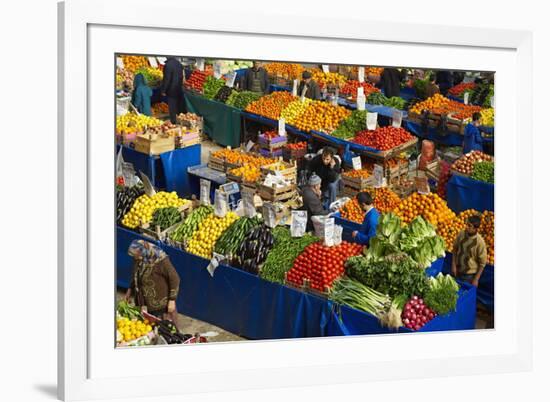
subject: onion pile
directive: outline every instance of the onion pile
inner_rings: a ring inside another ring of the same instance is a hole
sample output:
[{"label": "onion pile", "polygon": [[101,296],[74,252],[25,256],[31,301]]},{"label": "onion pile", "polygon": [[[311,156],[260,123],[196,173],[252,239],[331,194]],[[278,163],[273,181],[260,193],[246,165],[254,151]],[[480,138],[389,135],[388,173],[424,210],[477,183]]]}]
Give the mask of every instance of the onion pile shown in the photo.
[{"label": "onion pile", "polygon": [[427,306],[424,303],[423,299],[415,295],[405,304],[401,317],[404,325],[408,328],[416,331],[423,327],[425,324],[436,316],[435,312]]},{"label": "onion pile", "polygon": [[493,161],[493,157],[482,152],[478,151],[472,151],[467,154],[463,156],[452,164],[452,169],[460,173],[467,175],[471,175],[473,171],[473,167],[476,162],[487,161]]}]

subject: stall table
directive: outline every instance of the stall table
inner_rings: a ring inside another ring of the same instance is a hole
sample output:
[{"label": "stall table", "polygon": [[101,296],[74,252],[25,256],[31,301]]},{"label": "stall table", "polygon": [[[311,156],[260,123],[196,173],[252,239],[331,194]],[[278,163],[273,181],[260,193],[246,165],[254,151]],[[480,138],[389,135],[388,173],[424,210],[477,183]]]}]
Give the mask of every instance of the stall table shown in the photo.
[{"label": "stall table", "polygon": [[494,211],[494,184],[478,181],[471,178],[453,174],[447,184],[447,203],[450,209],[457,213],[470,209],[474,209],[481,212],[486,211]]}]

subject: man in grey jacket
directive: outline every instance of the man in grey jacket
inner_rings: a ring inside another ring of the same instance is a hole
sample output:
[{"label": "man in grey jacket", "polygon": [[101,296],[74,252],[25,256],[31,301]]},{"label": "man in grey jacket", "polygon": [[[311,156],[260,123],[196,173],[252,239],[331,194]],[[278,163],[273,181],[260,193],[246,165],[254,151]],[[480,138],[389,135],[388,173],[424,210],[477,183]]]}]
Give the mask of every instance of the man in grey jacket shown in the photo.
[{"label": "man in grey jacket", "polygon": [[321,186],[321,178],[315,174],[314,174],[309,178],[308,185],[304,187],[302,191],[302,195],[303,205],[302,210],[306,210],[308,214],[307,231],[311,231],[313,228],[313,224],[311,218],[312,216],[325,215],[329,214],[330,211],[323,208]]},{"label": "man in grey jacket", "polygon": [[263,94],[267,93],[269,89],[269,85],[268,74],[266,70],[262,67],[258,61],[253,61],[253,67],[246,70],[245,74],[241,83],[242,90],[250,91]]}]

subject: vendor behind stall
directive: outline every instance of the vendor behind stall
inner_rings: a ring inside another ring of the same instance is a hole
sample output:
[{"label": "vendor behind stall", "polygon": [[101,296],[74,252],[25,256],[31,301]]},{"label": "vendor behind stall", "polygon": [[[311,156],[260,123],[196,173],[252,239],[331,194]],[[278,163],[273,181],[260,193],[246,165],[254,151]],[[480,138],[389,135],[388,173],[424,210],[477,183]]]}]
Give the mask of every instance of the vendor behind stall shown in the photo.
[{"label": "vendor behind stall", "polygon": [[341,165],[339,160],[336,156],[336,151],[332,148],[327,146],[322,149],[321,154],[314,157],[310,164],[310,171],[314,173],[321,178],[322,182],[321,187],[323,197],[323,201],[325,209],[328,209],[331,203],[335,201],[337,196],[341,179],[340,180]]},{"label": "vendor behind stall", "polygon": [[268,75],[267,71],[262,67],[258,61],[253,61],[253,67],[246,70],[241,82],[240,85],[243,90],[264,94],[268,92],[269,88],[269,84]]},{"label": "vendor behind stall", "polygon": [[403,78],[405,73],[400,72],[397,68],[385,68],[381,75],[380,80],[377,85],[377,87],[383,90],[386,97],[399,97],[401,88],[401,82]]},{"label": "vendor behind stall", "polygon": [[177,120],[176,118],[177,114],[184,112],[184,99],[183,88],[184,76],[182,64],[174,56],[169,56],[164,66],[163,73],[163,79],[161,85],[161,92],[163,96],[166,96],[166,102],[168,105],[171,124],[176,124]]},{"label": "vendor behind stall", "polygon": [[179,290],[180,278],[165,252],[157,246],[149,242],[142,240],[135,240],[129,245],[128,254],[134,258],[134,264],[130,287],[126,294],[127,301],[133,296],[136,305],[146,309],[148,313],[156,316],[162,319],[171,319],[176,325],[176,301]]},{"label": "vendor behind stall", "polygon": [[151,88],[147,84],[144,77],[141,73],[137,73],[134,78],[133,89],[132,95],[131,102],[138,111],[140,113],[151,117],[151,98],[153,93]]},{"label": "vendor behind stall", "polygon": [[474,112],[472,118],[472,122],[467,124],[464,131],[464,136],[463,153],[466,154],[470,152],[475,150],[479,151],[483,151],[483,139],[480,132],[479,127],[481,123],[481,114],[478,112]]},{"label": "vendor behind stall", "polygon": [[303,96],[310,99],[317,100],[321,100],[321,93],[320,88],[317,82],[312,79],[312,74],[308,71],[304,71],[302,74],[302,81],[301,81],[297,92],[298,96]]},{"label": "vendor behind stall", "polygon": [[466,224],[466,229],[459,233],[454,243],[451,267],[451,271],[452,275],[464,281],[469,282],[477,287],[481,276],[487,262],[487,248],[484,239],[478,232],[481,222],[481,217],[474,215],[469,218]]},{"label": "vendor behind stall", "polygon": [[376,235],[376,229],[378,225],[380,214],[377,209],[374,208],[374,203],[371,195],[366,192],[362,192],[357,195],[357,200],[361,208],[365,213],[364,219],[359,230],[352,232],[352,237],[360,244],[368,246],[370,239]]},{"label": "vendor behind stall", "polygon": [[315,174],[312,174],[308,181],[308,184],[302,189],[302,197],[303,203],[302,210],[307,210],[307,226],[306,230],[309,231],[313,230],[312,216],[323,216],[329,214],[328,210],[324,208],[321,198],[322,194],[321,189],[321,178]]}]

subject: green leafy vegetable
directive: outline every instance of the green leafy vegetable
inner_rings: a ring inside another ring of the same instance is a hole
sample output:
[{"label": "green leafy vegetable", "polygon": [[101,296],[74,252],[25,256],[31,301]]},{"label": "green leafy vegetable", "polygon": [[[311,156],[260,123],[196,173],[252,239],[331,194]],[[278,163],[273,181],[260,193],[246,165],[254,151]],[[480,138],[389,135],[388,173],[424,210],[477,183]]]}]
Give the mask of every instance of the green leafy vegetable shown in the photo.
[{"label": "green leafy vegetable", "polygon": [[490,161],[482,161],[474,163],[473,170],[471,177],[475,180],[481,181],[489,183],[494,183],[494,162]]},{"label": "green leafy vegetable", "polygon": [[429,286],[424,295],[424,300],[426,304],[438,314],[443,315],[456,310],[456,306],[458,298],[458,293],[459,287],[455,280],[449,275],[444,275],[440,273],[434,278],[429,278]]},{"label": "green leafy vegetable", "polygon": [[337,128],[330,134],[333,136],[342,139],[346,139],[353,138],[357,132],[361,131],[366,129],[366,118],[367,110],[354,110],[349,117],[343,120]]}]

